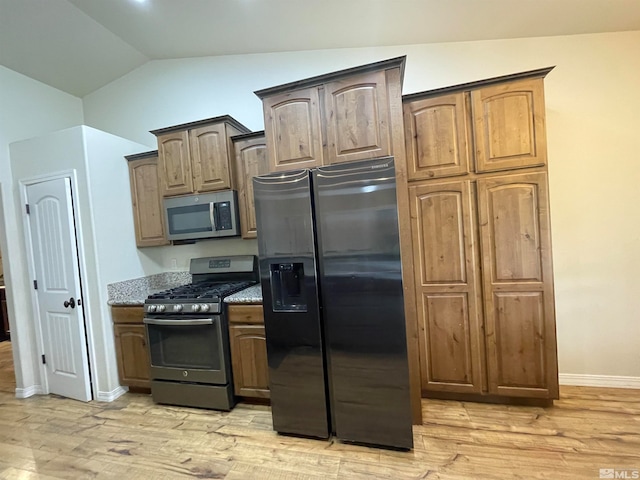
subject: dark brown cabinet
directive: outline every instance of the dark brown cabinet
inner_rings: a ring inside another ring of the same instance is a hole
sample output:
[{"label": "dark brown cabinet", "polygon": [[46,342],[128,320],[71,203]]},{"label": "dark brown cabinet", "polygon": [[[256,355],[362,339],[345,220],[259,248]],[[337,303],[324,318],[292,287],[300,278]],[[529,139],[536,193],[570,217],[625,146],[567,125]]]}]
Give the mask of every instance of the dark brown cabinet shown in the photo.
[{"label": "dark brown cabinet", "polygon": [[270,398],[267,354],[263,310],[262,305],[229,305],[229,330],[231,350],[231,355],[235,394],[242,397],[266,399]]},{"label": "dark brown cabinet", "polygon": [[134,387],[141,390],[150,391],[150,365],[147,347],[147,340],[145,328],[143,323],[144,311],[143,306],[114,306],[111,308],[114,327],[116,356],[120,383],[124,386]]}]

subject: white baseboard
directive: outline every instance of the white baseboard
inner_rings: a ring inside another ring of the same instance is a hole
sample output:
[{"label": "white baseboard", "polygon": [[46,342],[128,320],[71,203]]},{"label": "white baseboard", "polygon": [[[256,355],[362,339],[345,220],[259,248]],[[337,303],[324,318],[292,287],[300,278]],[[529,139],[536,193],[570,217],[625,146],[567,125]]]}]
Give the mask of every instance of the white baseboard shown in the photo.
[{"label": "white baseboard", "polygon": [[621,388],[640,389],[640,377],[622,376],[591,375],[587,374],[561,374],[559,376],[559,381],[560,385],[586,386],[599,387]]},{"label": "white baseboard", "polygon": [[34,395],[43,394],[42,386],[38,385],[34,385],[24,388],[16,388],[15,391],[16,398],[23,399],[28,398]]},{"label": "white baseboard", "polygon": [[103,402],[111,402],[128,392],[128,388],[119,386],[117,388],[109,392],[98,391],[96,400]]}]

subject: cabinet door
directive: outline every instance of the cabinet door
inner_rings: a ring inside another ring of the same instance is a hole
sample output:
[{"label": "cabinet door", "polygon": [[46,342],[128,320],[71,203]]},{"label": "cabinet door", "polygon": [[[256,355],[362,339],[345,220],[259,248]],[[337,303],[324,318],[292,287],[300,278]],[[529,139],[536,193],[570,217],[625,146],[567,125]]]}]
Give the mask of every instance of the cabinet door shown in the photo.
[{"label": "cabinet door", "polygon": [[268,369],[265,330],[263,325],[245,325],[231,324],[230,329],[231,353],[235,395],[258,398],[270,398]]},{"label": "cabinet door", "polygon": [[546,172],[508,175],[478,180],[479,218],[483,263],[483,276],[488,379],[489,392],[498,395],[549,398],[558,398],[557,358],[548,192]]},{"label": "cabinet door", "polygon": [[269,166],[265,136],[234,141],[235,159],[234,157],[236,183],[238,191],[239,208],[242,238],[257,238],[254,197],[253,192],[253,177],[264,174],[269,173]]},{"label": "cabinet door", "polygon": [[132,160],[128,162],[133,209],[136,243],[137,247],[144,247],[170,244],[166,237],[165,223],[159,186],[158,169],[158,157],[149,157],[136,160]]},{"label": "cabinet door", "polygon": [[122,324],[114,324],[116,351],[119,377],[122,385],[135,387],[150,388],[150,364],[148,355],[146,334],[144,325]]},{"label": "cabinet door", "polygon": [[546,164],[546,143],[545,110],[543,87],[543,80],[539,78],[513,82],[487,87],[471,92],[474,122],[474,133],[476,152],[476,172],[485,172],[542,165]]},{"label": "cabinet door", "polygon": [[229,166],[228,138],[226,134],[226,127],[225,123],[219,123],[189,130],[190,151],[193,171],[194,191],[203,192],[227,189],[231,188],[231,176]]},{"label": "cabinet door", "polygon": [[385,71],[374,72],[351,76],[345,79],[327,83],[324,88],[324,116],[327,150],[326,164],[333,164],[372,158],[391,154],[391,128],[389,120],[389,105],[386,75]]},{"label": "cabinet door", "polygon": [[157,136],[159,157],[159,172],[162,197],[193,193],[193,183],[189,147],[188,135],[187,131],[178,131]]},{"label": "cabinet door", "polygon": [[463,93],[459,93],[409,102],[403,104],[408,174],[409,180],[459,175],[469,172],[469,155],[467,138],[468,132],[468,118],[465,106],[465,97]]},{"label": "cabinet door", "polygon": [[481,313],[478,307],[479,284],[477,250],[473,220],[474,212],[470,181],[461,181],[446,183],[425,183],[409,188],[416,294],[418,302],[419,338],[421,353],[422,390],[456,392],[481,393],[483,386],[482,378],[484,354]]},{"label": "cabinet door", "polygon": [[268,147],[270,167],[271,172],[322,166],[323,162],[323,146],[321,138],[321,122],[318,90],[316,86],[266,98],[263,101],[266,140]]}]

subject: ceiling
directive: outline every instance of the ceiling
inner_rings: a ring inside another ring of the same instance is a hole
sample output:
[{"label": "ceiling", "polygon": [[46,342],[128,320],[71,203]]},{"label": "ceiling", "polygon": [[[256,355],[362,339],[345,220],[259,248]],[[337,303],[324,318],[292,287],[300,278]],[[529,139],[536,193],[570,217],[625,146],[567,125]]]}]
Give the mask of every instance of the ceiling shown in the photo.
[{"label": "ceiling", "polygon": [[189,57],[305,50],[464,41],[640,30],[640,1],[636,0],[145,0],[0,0],[0,64],[6,67],[64,91],[81,97],[120,77],[150,60]]}]

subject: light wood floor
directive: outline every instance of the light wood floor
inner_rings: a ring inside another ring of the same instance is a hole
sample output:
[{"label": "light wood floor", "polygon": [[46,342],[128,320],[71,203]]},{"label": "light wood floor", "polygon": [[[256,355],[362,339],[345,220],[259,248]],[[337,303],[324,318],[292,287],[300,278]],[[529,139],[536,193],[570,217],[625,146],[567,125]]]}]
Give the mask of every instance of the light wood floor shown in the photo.
[{"label": "light wood floor", "polygon": [[[519,407],[430,400],[423,400],[425,424],[414,428],[415,449],[411,452],[397,452],[331,442],[280,436],[272,431],[270,409],[265,406],[239,405],[230,413],[154,405],[148,395],[128,394],[111,403],[83,403],[54,396],[37,396],[18,401],[13,394],[14,385],[0,388],[0,478],[19,479],[94,479],[167,479],[192,478],[282,480],[305,479],[403,479],[418,478],[441,479],[512,479],[517,478],[598,479],[600,468],[640,468],[640,391],[570,387],[561,388],[561,398],[553,408]],[[0,369],[7,369],[6,356],[10,349],[6,342],[0,345]],[[7,372],[1,372],[0,382],[13,382]]]}]

